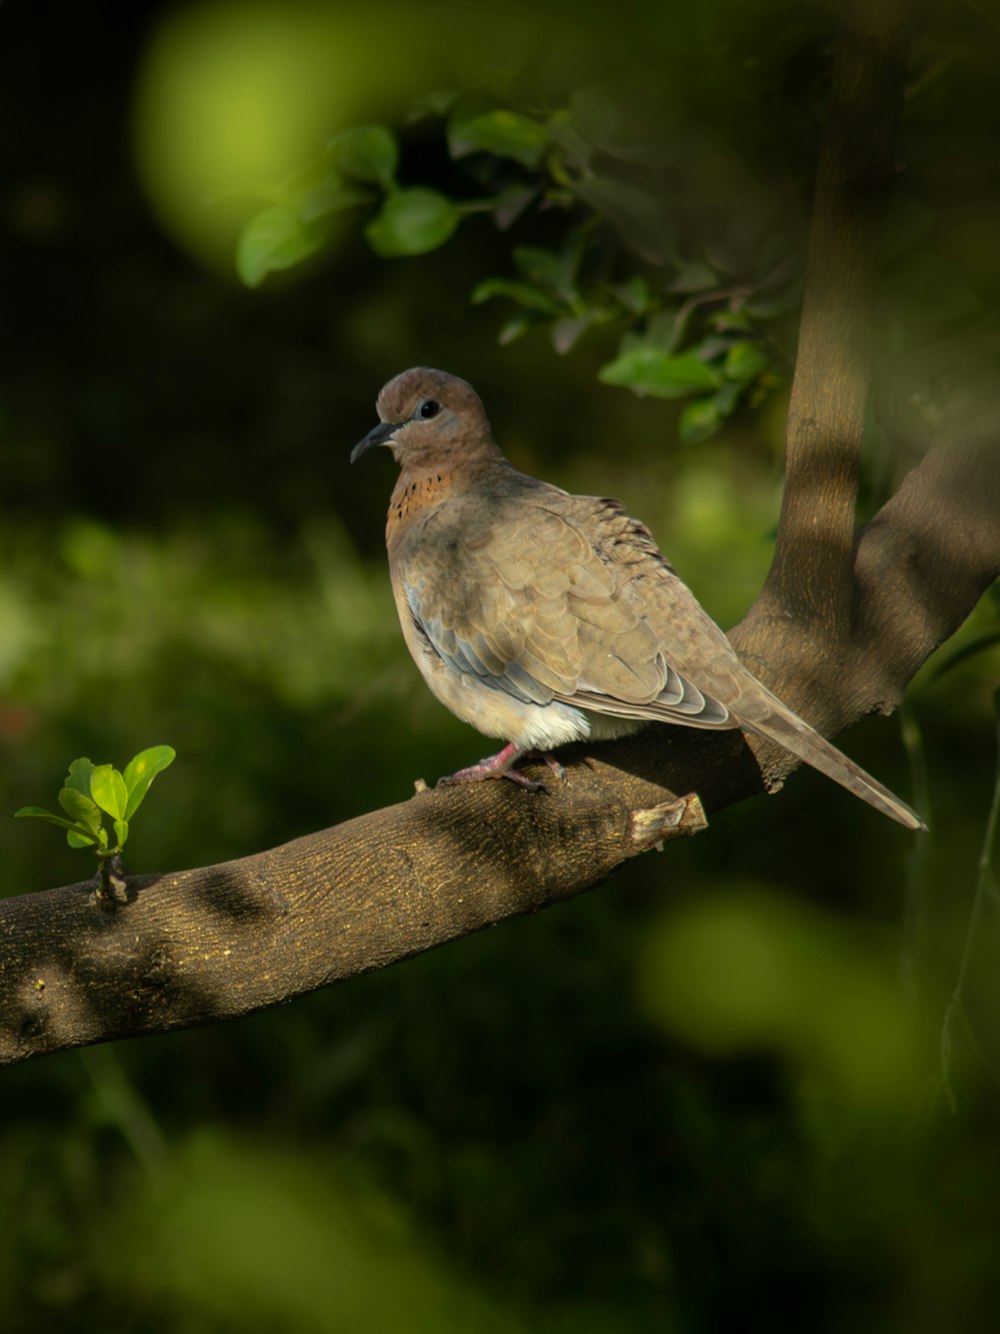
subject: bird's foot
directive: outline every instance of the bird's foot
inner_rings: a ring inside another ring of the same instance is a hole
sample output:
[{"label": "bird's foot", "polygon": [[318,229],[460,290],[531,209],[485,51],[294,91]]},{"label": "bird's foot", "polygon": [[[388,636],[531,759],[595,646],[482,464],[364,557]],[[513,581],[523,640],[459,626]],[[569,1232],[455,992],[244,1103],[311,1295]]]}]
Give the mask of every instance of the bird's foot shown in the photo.
[{"label": "bird's foot", "polygon": [[529,790],[545,790],[545,784],[529,778],[513,767],[502,769],[491,764],[492,757],[476,764],[462,769],[439,779],[436,786],[441,787],[451,786],[480,781],[484,779],[506,778]]},{"label": "bird's foot", "polygon": [[[437,787],[463,784],[493,778],[506,778],[529,790],[547,790],[544,783],[531,779],[513,767],[515,762],[529,752],[520,749],[513,743],[509,743],[500,752],[477,763],[438,780]],[[552,755],[544,755],[545,762],[562,782],[566,783],[566,774],[562,765]]]}]

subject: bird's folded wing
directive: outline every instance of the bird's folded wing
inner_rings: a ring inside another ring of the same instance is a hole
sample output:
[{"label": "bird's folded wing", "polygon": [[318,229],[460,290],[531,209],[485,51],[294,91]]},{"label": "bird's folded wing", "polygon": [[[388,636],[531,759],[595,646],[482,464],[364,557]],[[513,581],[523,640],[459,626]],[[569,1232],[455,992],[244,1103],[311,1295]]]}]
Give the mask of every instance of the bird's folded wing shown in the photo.
[{"label": "bird's folded wing", "polygon": [[672,583],[691,599],[658,552],[645,529],[626,517],[616,503],[556,494],[556,501],[526,503],[521,496],[515,513],[496,512],[488,524],[462,531],[456,542],[447,531],[426,537],[400,571],[405,597],[416,626],[447,667],[526,702],[543,705],[556,701],[610,715],[671,721],[712,728],[734,726],[727,708],[683,676],[671,663],[669,646],[652,622],[667,617],[647,615],[652,600],[669,601]]}]

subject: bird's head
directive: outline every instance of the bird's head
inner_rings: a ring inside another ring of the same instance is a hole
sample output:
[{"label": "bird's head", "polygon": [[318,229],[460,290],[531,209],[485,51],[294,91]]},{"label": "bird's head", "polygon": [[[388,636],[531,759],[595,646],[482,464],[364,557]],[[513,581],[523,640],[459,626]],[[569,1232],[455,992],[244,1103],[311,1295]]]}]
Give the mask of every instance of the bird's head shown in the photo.
[{"label": "bird's head", "polygon": [[463,461],[498,453],[481,400],[467,382],[444,371],[419,367],[402,372],[384,386],[377,399],[377,410],[380,421],[355,447],[350,455],[352,463],[375,446],[388,446],[402,469],[444,463],[450,468]]}]

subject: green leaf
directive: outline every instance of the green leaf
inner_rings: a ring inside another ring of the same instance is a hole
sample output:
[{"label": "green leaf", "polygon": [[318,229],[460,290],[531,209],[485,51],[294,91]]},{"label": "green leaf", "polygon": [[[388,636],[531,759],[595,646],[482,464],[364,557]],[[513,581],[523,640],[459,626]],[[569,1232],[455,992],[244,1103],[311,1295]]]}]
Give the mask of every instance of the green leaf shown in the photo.
[{"label": "green leaf", "polygon": [[40,807],[34,806],[27,806],[18,809],[14,814],[14,818],[39,818],[58,826],[66,828],[75,828],[75,822],[68,820]]},{"label": "green leaf", "polygon": [[525,308],[549,315],[560,315],[565,308],[544,292],[529,283],[501,278],[485,279],[474,288],[470,298],[473,304],[480,304],[494,297],[509,297]]},{"label": "green leaf", "polygon": [[753,321],[743,309],[723,309],[712,315],[710,321],[711,327],[720,333],[731,332],[750,332],[753,328]]},{"label": "green leaf", "polygon": [[717,431],[724,419],[715,395],[695,398],[684,406],[678,422],[678,435],[684,444],[696,444],[708,438]]},{"label": "green leaf", "polygon": [[537,324],[540,318],[535,312],[522,311],[515,315],[502,326],[498,335],[498,343],[502,346],[507,346],[530,332]]},{"label": "green leaf", "polygon": [[551,328],[551,339],[553,347],[557,354],[562,355],[569,353],[582,336],[597,322],[599,322],[602,314],[601,310],[591,310],[580,316],[565,317],[555,321]]},{"label": "green leaf", "polygon": [[748,386],[740,382],[728,381],[722,384],[716,393],[715,400],[718,405],[723,416],[728,418],[734,411]]},{"label": "green leaf", "polygon": [[655,311],[646,318],[644,332],[627,333],[623,338],[620,351],[624,352],[636,348],[655,347],[666,355],[674,352],[684,333],[686,322],[683,308],[666,307]]},{"label": "green leaf", "polygon": [[302,223],[308,224],[346,209],[374,202],[376,196],[373,192],[345,182],[338,172],[331,171],[320,183],[299,196],[296,203],[297,216]]},{"label": "green leaf", "polygon": [[66,781],[64,787],[73,789],[89,798],[91,777],[94,767],[93,763],[86,757],[80,757],[70,764]]},{"label": "green leaf", "polygon": [[557,288],[563,278],[563,268],[558,255],[537,245],[516,245],[513,249],[513,259],[522,276],[527,278],[530,283],[539,283],[542,287]]},{"label": "green leaf", "polygon": [[456,160],[475,152],[484,152],[513,159],[532,169],[539,165],[548,146],[549,138],[546,128],[538,122],[517,112],[502,108],[483,110],[481,106],[463,104],[456,108],[449,120],[447,134],[450,155]]},{"label": "green leaf", "polygon": [[77,789],[67,786],[60,790],[58,798],[60,805],[75,823],[89,830],[96,835],[101,826],[102,820],[101,813],[94,801]]},{"label": "green leaf", "polygon": [[538,187],[531,185],[515,184],[505,188],[495,198],[492,213],[498,229],[502,231],[507,230],[515,222],[538,195]]},{"label": "green leaf", "polygon": [[721,382],[719,374],[691,353],[671,357],[660,348],[648,346],[633,347],[600,369],[599,378],[603,383],[631,388],[637,393],[668,399],[683,397],[700,390],[717,388]]},{"label": "green leaf", "polygon": [[738,341],[732,344],[727,352],[724,367],[725,376],[730,380],[742,383],[749,383],[770,365],[770,357],[757,341],[747,339]]},{"label": "green leaf", "polygon": [[329,146],[333,153],[336,164],[345,174],[357,180],[379,184],[385,189],[389,189],[393,183],[399,160],[399,151],[395,135],[387,128],[379,124],[352,128],[340,133],[331,140]]},{"label": "green leaf", "polygon": [[[99,837],[93,837],[84,834],[76,830],[69,830],[66,836],[67,842],[70,847],[77,849],[95,846],[103,846],[106,841],[106,835],[104,843]],[[105,833],[102,829],[101,834]]]},{"label": "green leaf", "polygon": [[714,395],[699,397],[686,404],[681,413],[678,424],[678,435],[684,444],[697,444],[713,435],[733,413],[746,387],[744,383],[729,381],[722,384]]},{"label": "green leaf", "polygon": [[369,244],[376,254],[387,258],[422,254],[440,247],[452,236],[462,216],[449,198],[436,191],[420,187],[399,191],[386,200],[381,211],[366,227],[365,232]]},{"label": "green leaf", "polygon": [[237,244],[236,267],[241,280],[251,288],[259,286],[270,272],[283,270],[292,267],[320,249],[326,240],[324,231],[305,228],[294,210],[279,205],[268,209],[252,217],[242,230]]},{"label": "green leaf", "polygon": [[128,838],[129,826],[128,821],[116,819],[113,823],[117,841],[118,847],[123,848]]},{"label": "green leaf", "polygon": [[652,303],[652,294],[648,281],[641,275],[634,275],[621,283],[610,286],[609,290],[621,303],[630,312],[635,315],[642,315],[648,311]]},{"label": "green leaf", "polygon": [[93,836],[80,826],[75,823],[54,814],[42,808],[32,806],[21,808],[15,812],[14,818],[39,818],[68,831],[67,839],[73,847],[91,846],[100,842],[99,836]]},{"label": "green leaf", "polygon": [[123,814],[126,820],[131,820],[139,807],[155,777],[164,770],[175,760],[176,752],[170,745],[159,745],[145,749],[134,756],[126,767],[123,777],[127,795],[127,803]]},{"label": "green leaf", "polygon": [[562,256],[538,247],[518,246],[513,249],[512,254],[515,265],[526,280],[540,286],[565,299],[571,295],[571,280],[574,267],[572,259],[567,263]]},{"label": "green leaf", "polygon": [[116,819],[125,818],[128,796],[125,782],[123,776],[109,764],[96,766],[91,777],[91,792],[94,800],[101,809]]}]

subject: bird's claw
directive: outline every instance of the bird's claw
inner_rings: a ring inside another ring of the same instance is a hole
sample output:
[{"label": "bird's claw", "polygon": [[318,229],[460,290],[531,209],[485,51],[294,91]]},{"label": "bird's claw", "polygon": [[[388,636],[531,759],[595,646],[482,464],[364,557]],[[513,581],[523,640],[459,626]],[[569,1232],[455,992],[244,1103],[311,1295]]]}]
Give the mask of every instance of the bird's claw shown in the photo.
[{"label": "bird's claw", "polygon": [[529,778],[515,768],[500,768],[492,765],[486,760],[477,764],[463,769],[439,779],[435,786],[439,787],[455,786],[487,779],[507,778],[528,790],[547,790],[543,782]]}]

